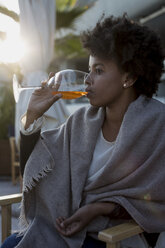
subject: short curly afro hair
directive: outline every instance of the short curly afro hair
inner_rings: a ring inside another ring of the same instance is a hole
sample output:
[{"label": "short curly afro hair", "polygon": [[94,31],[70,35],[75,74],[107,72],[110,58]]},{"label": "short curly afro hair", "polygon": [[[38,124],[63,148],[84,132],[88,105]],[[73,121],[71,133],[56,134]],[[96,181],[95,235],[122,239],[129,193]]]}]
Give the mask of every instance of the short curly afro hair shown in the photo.
[{"label": "short curly afro hair", "polygon": [[88,30],[82,33],[81,39],[83,47],[87,49],[90,55],[99,57],[103,59],[114,59],[114,60],[123,72],[128,72],[130,76],[137,79],[134,85],[137,94],[142,94],[148,97],[152,97],[154,93],[156,93],[162,72],[163,72],[163,60],[164,58],[160,40],[156,33],[145,26],[143,26],[129,19],[125,13],[122,17],[115,17],[111,16],[107,18],[102,17],[97,23],[95,27],[91,30]]}]

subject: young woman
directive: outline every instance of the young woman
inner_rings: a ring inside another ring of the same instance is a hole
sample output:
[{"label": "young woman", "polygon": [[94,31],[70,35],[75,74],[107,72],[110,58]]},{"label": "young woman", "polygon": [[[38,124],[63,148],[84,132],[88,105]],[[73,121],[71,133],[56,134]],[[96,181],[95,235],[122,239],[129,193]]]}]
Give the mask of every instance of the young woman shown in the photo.
[{"label": "young woman", "polygon": [[[43,247],[56,248],[105,247],[105,244],[97,240],[97,234],[100,230],[132,218],[148,233],[159,233],[165,231],[165,169],[164,165],[165,157],[165,105],[151,98],[157,90],[163,68],[163,56],[159,39],[154,32],[128,19],[126,15],[120,18],[110,17],[99,21],[93,30],[85,32],[82,37],[83,46],[89,51],[89,72],[86,82],[87,97],[91,105],[87,108],[82,108],[69,117],[66,123],[57,129],[46,132],[40,133],[43,113],[56,101],[61,98],[61,94],[53,96],[51,87],[47,85],[47,81],[42,83],[42,89],[35,90],[31,98],[26,115],[22,118],[21,163],[22,171],[24,175],[23,196],[21,216],[22,235],[16,247],[32,247],[39,248]],[[135,237],[132,246],[128,240],[124,242],[125,247],[145,247],[144,243],[139,237]]]}]

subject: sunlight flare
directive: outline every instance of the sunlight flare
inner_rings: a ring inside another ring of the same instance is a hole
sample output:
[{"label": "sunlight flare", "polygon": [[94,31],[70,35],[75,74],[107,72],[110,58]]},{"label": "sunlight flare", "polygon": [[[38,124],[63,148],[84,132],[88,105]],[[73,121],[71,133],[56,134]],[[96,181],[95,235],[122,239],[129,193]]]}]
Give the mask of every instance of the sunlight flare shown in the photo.
[{"label": "sunlight flare", "polygon": [[[5,63],[12,63],[19,62],[20,59],[24,56],[26,52],[26,48],[25,44],[21,38],[20,35],[20,25],[17,23],[13,21],[9,20],[10,19],[3,16],[5,15],[1,15],[1,22],[0,29],[6,32],[6,39],[2,40],[0,40],[0,62]],[[5,25],[2,25],[2,23],[4,24],[5,22]]]}]

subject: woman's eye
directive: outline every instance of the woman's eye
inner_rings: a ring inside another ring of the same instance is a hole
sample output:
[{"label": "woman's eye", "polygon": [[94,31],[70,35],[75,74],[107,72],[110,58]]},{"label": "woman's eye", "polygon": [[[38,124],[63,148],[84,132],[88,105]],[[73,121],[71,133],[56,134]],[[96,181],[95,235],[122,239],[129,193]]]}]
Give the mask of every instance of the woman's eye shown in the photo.
[{"label": "woman's eye", "polygon": [[95,69],[96,74],[100,75],[102,72],[102,70],[98,68]]}]

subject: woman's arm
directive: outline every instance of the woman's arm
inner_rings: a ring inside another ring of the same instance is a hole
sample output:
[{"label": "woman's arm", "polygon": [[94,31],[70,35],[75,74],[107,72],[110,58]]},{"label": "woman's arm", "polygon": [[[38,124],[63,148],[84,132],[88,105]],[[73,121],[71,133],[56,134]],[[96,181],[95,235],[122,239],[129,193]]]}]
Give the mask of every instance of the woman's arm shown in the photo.
[{"label": "woman's arm", "polygon": [[[53,96],[52,91],[57,90],[58,92],[58,85],[57,89],[47,85],[47,81],[43,82],[42,83],[42,87],[38,89],[37,89],[32,93],[28,106],[25,118],[24,129],[28,129],[31,124],[36,120],[42,116],[56,101],[62,97],[62,94],[58,94],[54,95]],[[20,161],[21,173],[23,176],[25,165],[40,135],[40,131],[30,135],[26,135],[26,136],[21,133],[20,149]],[[55,74],[50,74],[49,78],[50,80],[50,77],[54,75]]]},{"label": "woman's arm", "polygon": [[95,218],[98,216],[107,216],[111,218],[113,218],[113,212],[115,212],[115,209],[119,210],[119,205],[115,203],[109,202],[95,202],[97,203],[92,203],[84,206],[77,210],[71,217],[67,218],[61,217],[57,218],[56,223],[56,227],[57,229],[62,235],[67,236],[71,236],[80,231],[86,226]]},{"label": "woman's arm", "polygon": [[34,148],[34,147],[38,140],[40,135],[40,129],[39,131],[34,133],[30,135],[25,135],[21,133],[20,134],[20,163],[21,175],[23,176],[25,165]]}]

